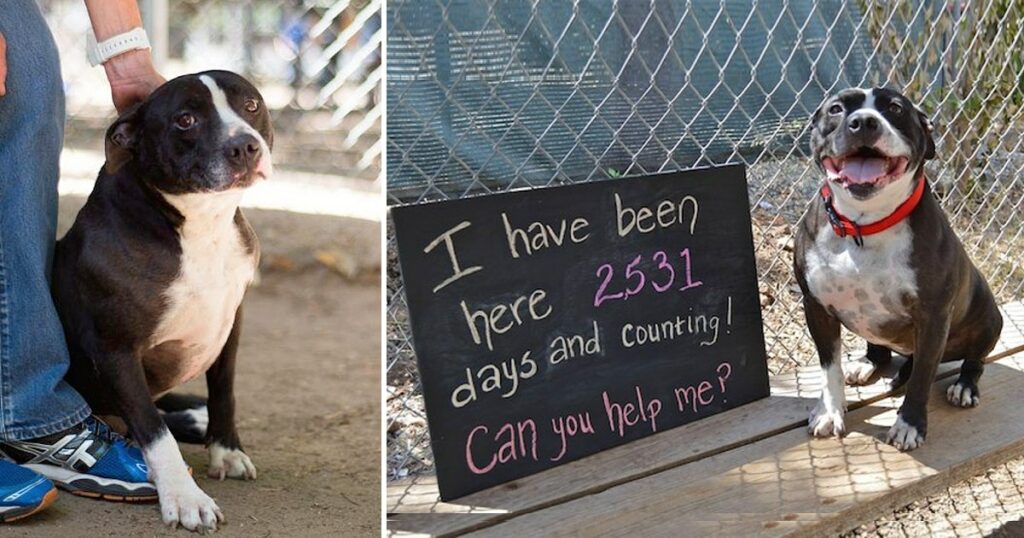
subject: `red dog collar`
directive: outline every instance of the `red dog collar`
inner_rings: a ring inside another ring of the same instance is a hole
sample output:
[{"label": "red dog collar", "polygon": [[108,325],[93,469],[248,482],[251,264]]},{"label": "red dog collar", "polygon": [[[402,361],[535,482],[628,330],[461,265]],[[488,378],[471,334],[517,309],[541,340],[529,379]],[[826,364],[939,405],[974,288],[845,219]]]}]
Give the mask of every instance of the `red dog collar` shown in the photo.
[{"label": "red dog collar", "polygon": [[868,224],[860,225],[839,214],[834,207],[832,193],[826,182],[821,188],[820,193],[825,204],[826,213],[835,233],[840,237],[853,236],[856,244],[863,246],[862,237],[879,233],[893,226],[911,214],[922,199],[925,188],[926,181],[923,173],[922,173],[910,197],[897,207],[895,211],[881,220]]}]

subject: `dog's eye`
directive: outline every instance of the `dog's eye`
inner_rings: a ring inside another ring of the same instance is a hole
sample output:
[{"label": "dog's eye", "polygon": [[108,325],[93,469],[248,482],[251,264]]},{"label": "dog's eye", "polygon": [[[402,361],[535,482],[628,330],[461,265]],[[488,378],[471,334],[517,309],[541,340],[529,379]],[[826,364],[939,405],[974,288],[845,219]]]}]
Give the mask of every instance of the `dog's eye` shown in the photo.
[{"label": "dog's eye", "polygon": [[259,103],[256,99],[252,98],[246,100],[244,106],[246,111],[250,113],[256,113],[259,109]]},{"label": "dog's eye", "polygon": [[190,129],[195,126],[196,121],[195,117],[189,113],[181,113],[175,120],[175,125],[178,129],[182,130],[186,130]]},{"label": "dog's eye", "polygon": [[895,115],[899,115],[902,113],[903,109],[901,105],[897,103],[894,102],[889,105],[888,109],[891,114]]},{"label": "dog's eye", "polygon": [[841,114],[844,110],[842,105],[838,103],[834,103],[828,110],[830,114]]}]

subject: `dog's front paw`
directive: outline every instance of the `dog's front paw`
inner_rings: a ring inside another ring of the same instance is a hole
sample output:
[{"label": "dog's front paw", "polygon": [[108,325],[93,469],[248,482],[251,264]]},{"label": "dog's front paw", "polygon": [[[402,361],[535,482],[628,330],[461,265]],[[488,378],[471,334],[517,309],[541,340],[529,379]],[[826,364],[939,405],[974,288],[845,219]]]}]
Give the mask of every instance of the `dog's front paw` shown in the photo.
[{"label": "dog's front paw", "polygon": [[225,521],[223,514],[213,499],[204,492],[194,483],[174,487],[164,488],[159,491],[159,500],[163,522],[173,528],[179,525],[189,530],[203,533],[216,531],[218,523]]},{"label": "dog's front paw", "polygon": [[808,432],[815,437],[826,437],[830,436],[841,437],[846,434],[844,419],[844,413],[842,409],[838,409],[828,410],[820,400],[812,411],[808,420]]},{"label": "dog's front paw", "polygon": [[947,401],[954,406],[965,408],[975,407],[979,405],[980,401],[980,393],[976,385],[968,381],[958,380],[954,384],[950,385],[947,390]]},{"label": "dog's front paw", "polygon": [[919,428],[905,421],[902,416],[897,416],[896,421],[888,432],[886,442],[889,444],[902,451],[908,451],[913,450],[919,447],[923,444],[925,437],[925,433],[923,428]]},{"label": "dog's front paw", "polygon": [[257,478],[257,471],[249,456],[239,449],[229,449],[215,442],[209,446],[210,463],[207,476],[223,480],[227,477],[248,480]]},{"label": "dog's front paw", "polygon": [[845,382],[847,385],[856,386],[866,385],[875,373],[877,369],[876,365],[865,357],[851,361],[845,364],[843,369],[845,373]]}]

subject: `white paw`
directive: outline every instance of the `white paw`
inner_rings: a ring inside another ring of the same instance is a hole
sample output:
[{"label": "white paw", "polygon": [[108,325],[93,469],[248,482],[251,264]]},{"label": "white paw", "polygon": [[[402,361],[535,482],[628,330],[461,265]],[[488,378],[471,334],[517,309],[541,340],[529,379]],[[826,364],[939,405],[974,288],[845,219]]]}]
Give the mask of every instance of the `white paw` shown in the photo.
[{"label": "white paw", "polygon": [[173,528],[179,525],[189,530],[199,532],[203,534],[217,530],[217,524],[224,521],[224,516],[214,500],[199,488],[195,483],[191,483],[162,488],[158,487],[159,499],[162,519],[165,524]]},{"label": "white paw", "polygon": [[229,449],[215,442],[209,446],[210,464],[208,468],[208,476],[222,480],[226,477],[244,479],[256,479],[257,471],[249,456],[239,449]]},{"label": "white paw", "polygon": [[966,408],[979,406],[980,401],[979,395],[973,391],[970,387],[966,387],[958,383],[954,383],[948,387],[946,396],[948,401],[954,406]]},{"label": "white paw", "polygon": [[820,399],[811,412],[808,421],[808,432],[815,437],[825,437],[832,436],[841,437],[846,434],[844,419],[844,413],[842,409],[835,409],[829,410]]},{"label": "white paw", "polygon": [[157,488],[162,519],[165,524],[175,528],[179,524],[187,529],[203,533],[216,530],[218,522],[224,521],[224,516],[214,500],[201,490],[190,475],[176,443],[165,427],[153,441],[143,447],[143,452],[149,471],[149,475]]},{"label": "white paw", "polygon": [[207,405],[204,405],[198,408],[186,410],[182,413],[192,421],[194,429],[199,437],[205,437],[209,422],[209,417]]},{"label": "white paw", "polygon": [[877,369],[876,365],[866,358],[864,357],[849,362],[844,365],[845,381],[847,385],[857,386],[867,384],[870,379]]},{"label": "white paw", "polygon": [[887,437],[887,443],[902,451],[908,451],[913,450],[921,446],[924,441],[924,436],[919,433],[917,428],[904,421],[899,415],[895,422],[888,432]]}]

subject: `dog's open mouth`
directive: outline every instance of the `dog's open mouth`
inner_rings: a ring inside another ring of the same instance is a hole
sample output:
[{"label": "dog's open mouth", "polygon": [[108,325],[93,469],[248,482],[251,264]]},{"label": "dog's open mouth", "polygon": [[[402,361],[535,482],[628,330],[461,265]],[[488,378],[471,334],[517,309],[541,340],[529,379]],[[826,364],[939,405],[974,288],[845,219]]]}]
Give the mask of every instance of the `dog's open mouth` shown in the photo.
[{"label": "dog's open mouth", "polygon": [[824,157],[822,163],[830,179],[834,180],[847,187],[856,186],[878,186],[889,178],[895,177],[905,173],[909,163],[908,158],[903,156],[890,157],[871,147],[863,147],[842,157]]}]

